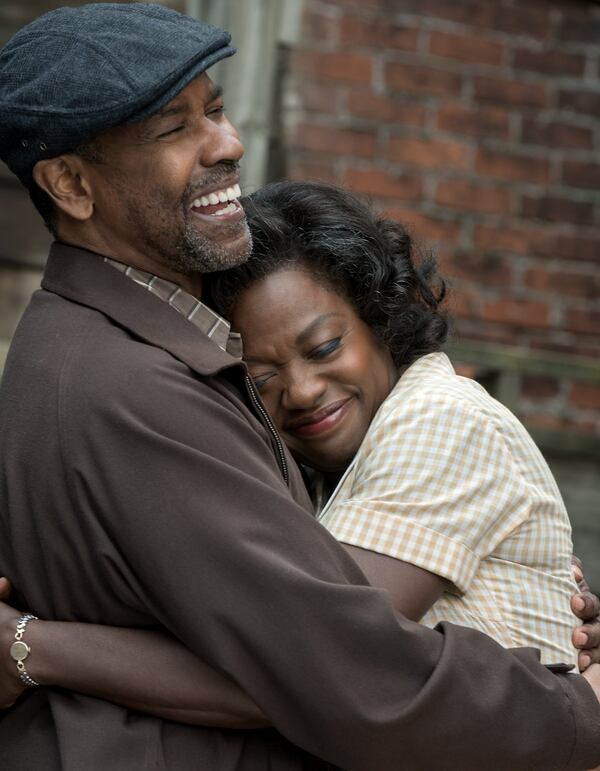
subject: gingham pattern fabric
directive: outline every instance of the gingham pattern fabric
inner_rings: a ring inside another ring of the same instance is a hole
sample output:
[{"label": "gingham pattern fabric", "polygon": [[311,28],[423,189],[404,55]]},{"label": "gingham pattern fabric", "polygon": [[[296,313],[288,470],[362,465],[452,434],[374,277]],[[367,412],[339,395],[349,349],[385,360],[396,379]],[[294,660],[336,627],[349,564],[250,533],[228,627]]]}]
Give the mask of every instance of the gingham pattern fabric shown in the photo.
[{"label": "gingham pattern fabric", "polygon": [[230,324],[218,314],[174,283],[109,258],[103,260],[167,303],[196,326],[224,351],[236,358],[242,358],[242,343],[240,333],[231,332]]},{"label": "gingham pattern fabric", "polygon": [[526,645],[541,648],[543,663],[575,663],[575,653],[569,641],[574,619],[569,610],[569,600],[576,588],[571,572],[571,528],[559,490],[543,457],[518,419],[474,381],[456,375],[446,354],[436,353],[421,358],[405,372],[376,415],[354,461],[320,515],[320,521],[340,541],[409,562],[448,579],[452,584],[421,621],[430,627],[443,620],[483,630],[506,647]]}]

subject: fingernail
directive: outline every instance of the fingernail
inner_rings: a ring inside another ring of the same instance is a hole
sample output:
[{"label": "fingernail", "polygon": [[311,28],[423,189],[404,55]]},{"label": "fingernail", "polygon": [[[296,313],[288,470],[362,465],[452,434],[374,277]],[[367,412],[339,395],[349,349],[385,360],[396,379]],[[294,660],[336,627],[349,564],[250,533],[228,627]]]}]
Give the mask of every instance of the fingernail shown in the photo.
[{"label": "fingernail", "polygon": [[580,656],[579,664],[580,662],[580,669],[583,670],[587,668],[590,664],[591,660],[589,656],[585,654],[584,654]]},{"label": "fingernail", "polygon": [[583,579],[583,575],[582,572],[579,567],[575,566],[573,566],[573,571],[575,578],[577,582],[581,581]]},{"label": "fingernail", "polygon": [[587,643],[588,639],[587,634],[581,631],[575,631],[573,635],[573,639],[574,643],[577,647],[585,647]]},{"label": "fingernail", "polygon": [[573,599],[573,605],[576,610],[583,610],[585,607],[585,602],[583,598],[579,596],[575,596]]}]

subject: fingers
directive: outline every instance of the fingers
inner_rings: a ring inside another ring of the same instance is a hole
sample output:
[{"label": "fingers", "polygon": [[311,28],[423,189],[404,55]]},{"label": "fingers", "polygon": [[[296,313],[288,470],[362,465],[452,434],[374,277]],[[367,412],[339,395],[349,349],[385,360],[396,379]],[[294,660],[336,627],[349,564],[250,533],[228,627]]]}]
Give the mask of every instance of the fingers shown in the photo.
[{"label": "fingers", "polygon": [[[578,557],[573,554],[571,558],[573,575],[577,584],[580,585],[581,582],[586,582],[583,574],[583,569],[582,564]],[[580,587],[580,591],[585,590]],[[586,591],[588,587],[586,585],[585,589]]]},{"label": "fingers", "polygon": [[579,626],[573,631],[572,638],[573,645],[577,648],[589,650],[594,649],[600,646],[600,621],[596,621],[596,622]]},{"label": "fingers", "polygon": [[592,624],[586,624],[575,629],[572,636],[573,645],[580,650],[578,657],[578,664],[580,671],[584,671],[592,664],[600,664],[600,620]]},{"label": "fingers", "polygon": [[577,617],[583,621],[594,621],[600,614],[600,599],[589,591],[584,591],[574,595],[571,599],[571,605],[572,611]]},{"label": "fingers", "polygon": [[10,581],[4,577],[0,577],[0,600],[5,601],[8,599],[12,588]]}]

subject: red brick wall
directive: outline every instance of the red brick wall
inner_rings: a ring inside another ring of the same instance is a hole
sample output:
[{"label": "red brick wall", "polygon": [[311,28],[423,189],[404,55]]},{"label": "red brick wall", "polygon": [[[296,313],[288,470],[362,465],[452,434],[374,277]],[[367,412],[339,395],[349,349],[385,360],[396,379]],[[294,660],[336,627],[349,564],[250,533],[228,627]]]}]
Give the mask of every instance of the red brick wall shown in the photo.
[{"label": "red brick wall", "polygon": [[[599,88],[600,6],[591,2],[547,0],[306,0],[300,41],[289,58],[298,105],[288,119],[288,176],[320,178],[344,184],[380,202],[390,215],[408,224],[418,239],[433,246],[453,287],[452,305],[459,340],[476,340],[597,359],[600,354],[600,221],[598,216],[600,92]],[[535,423],[600,433],[600,385],[543,376],[522,379],[521,411]]]}]

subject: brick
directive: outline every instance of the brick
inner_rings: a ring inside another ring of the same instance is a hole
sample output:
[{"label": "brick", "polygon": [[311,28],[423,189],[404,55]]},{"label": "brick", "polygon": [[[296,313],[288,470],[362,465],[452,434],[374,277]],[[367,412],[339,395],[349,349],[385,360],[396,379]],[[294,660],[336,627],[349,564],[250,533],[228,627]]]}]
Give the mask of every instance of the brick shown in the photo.
[{"label": "brick", "polygon": [[590,310],[572,309],[567,312],[566,317],[565,328],[569,331],[581,334],[588,334],[600,336],[600,312]]},{"label": "brick", "polygon": [[484,250],[491,250],[512,253],[522,255],[528,255],[531,250],[531,244],[536,238],[538,232],[540,233],[540,237],[544,237],[545,231],[535,231],[520,229],[513,229],[505,227],[496,227],[480,224],[475,226],[473,234],[474,245],[477,249]]},{"label": "brick", "polygon": [[548,184],[550,177],[550,165],[548,160],[530,156],[505,153],[482,149],[476,152],[475,163],[475,169],[478,174],[511,182],[518,181],[541,184]]},{"label": "brick", "polygon": [[451,140],[397,136],[389,138],[388,155],[391,160],[406,164],[429,168],[442,167],[446,169],[463,169],[467,166],[469,148],[465,144]]},{"label": "brick", "polygon": [[511,227],[506,226],[498,227],[485,224],[479,224],[474,227],[473,238],[475,247],[482,250],[493,250],[520,255],[524,255],[578,262],[588,262],[597,263],[600,252],[600,238],[592,236],[574,236],[554,233],[548,226],[538,227],[525,224]]},{"label": "brick", "polygon": [[461,89],[461,76],[456,73],[449,72],[443,69],[422,65],[408,64],[392,62],[386,66],[385,75],[386,83],[390,88],[400,91],[405,91],[421,95],[426,94],[438,96],[458,96]]},{"label": "brick", "polygon": [[545,428],[573,432],[589,434],[593,434],[597,433],[597,426],[592,421],[584,421],[573,418],[568,418],[554,415],[540,414],[527,415],[526,423],[528,427]]},{"label": "brick", "polygon": [[338,25],[336,18],[306,9],[302,16],[302,32],[304,39],[329,42],[338,40]]},{"label": "brick", "polygon": [[521,327],[547,327],[549,323],[549,308],[547,303],[527,299],[509,298],[490,300],[483,304],[482,317],[485,321],[503,323]]},{"label": "brick", "polygon": [[525,275],[525,285],[539,291],[554,292],[559,294],[592,299],[600,296],[600,275],[596,275],[595,271],[591,273],[577,273],[565,271],[551,271],[540,268],[530,268]]},{"label": "brick", "polygon": [[450,179],[438,183],[435,198],[436,203],[443,206],[469,212],[492,214],[511,214],[512,194],[510,190],[484,186],[462,180]]},{"label": "brick", "polygon": [[514,345],[515,341],[514,330],[508,327],[504,327],[493,324],[482,324],[480,317],[472,320],[472,323],[468,324],[462,319],[456,325],[457,332],[461,339],[466,340],[480,341],[502,345]]},{"label": "brick", "polygon": [[498,32],[520,35],[526,35],[539,39],[549,39],[552,30],[549,9],[510,7],[502,6],[495,2],[482,3],[481,0],[473,0],[469,2],[458,2],[454,0],[420,0],[417,7],[420,14],[464,23],[470,26],[486,28]]},{"label": "brick", "polygon": [[596,90],[565,90],[559,91],[558,104],[561,109],[569,110],[594,116],[600,115],[600,93]]},{"label": "brick", "polygon": [[447,244],[458,240],[461,228],[460,223],[430,216],[418,211],[396,206],[387,206],[385,212],[386,216],[405,225],[416,240],[426,245],[437,242]]},{"label": "brick", "polygon": [[512,282],[511,260],[494,253],[485,253],[475,250],[456,249],[450,254],[444,257],[442,271],[454,277],[463,279],[480,284],[508,287]]},{"label": "brick", "polygon": [[453,366],[457,375],[463,377],[471,379],[477,379],[480,373],[480,369],[475,365],[459,362],[457,362],[453,357]]},{"label": "brick", "polygon": [[378,197],[389,197],[404,200],[420,200],[423,189],[423,178],[404,174],[396,175],[383,170],[375,169],[363,169],[351,168],[346,170],[344,177],[344,184],[356,192]]},{"label": "brick", "polygon": [[595,190],[600,189],[600,163],[583,162],[573,161],[564,161],[562,167],[562,179],[564,183],[573,187],[585,188]]},{"label": "brick", "polygon": [[534,51],[527,49],[521,49],[514,52],[514,66],[518,69],[536,72],[552,76],[561,76],[582,77],[585,67],[585,57],[578,54],[567,53],[559,50],[545,51]]},{"label": "brick", "polygon": [[545,254],[541,254],[544,244],[540,245],[539,250],[534,252],[535,254],[556,256],[566,260],[581,261],[588,261],[597,262],[600,254],[600,238],[592,236],[572,236],[560,235],[548,240],[546,247]]},{"label": "brick", "polygon": [[572,383],[570,398],[570,402],[576,407],[586,409],[600,410],[600,383],[577,381]]},{"label": "brick", "polygon": [[296,126],[296,138],[295,145],[309,150],[330,153],[334,155],[345,155],[369,158],[374,157],[376,152],[376,138],[374,133],[341,128],[304,123]]},{"label": "brick", "polygon": [[359,54],[332,52],[321,52],[304,50],[296,52],[292,58],[292,67],[297,73],[314,75],[319,79],[333,80],[345,83],[360,84],[370,83],[372,78],[372,61],[371,57]]},{"label": "brick", "polygon": [[491,103],[495,105],[506,105],[512,108],[544,108],[548,103],[548,93],[546,84],[536,83],[525,83],[518,80],[510,80],[485,76],[475,76],[473,79],[474,97],[477,101]]},{"label": "brick", "polygon": [[493,107],[470,108],[458,103],[449,103],[440,107],[437,114],[437,124],[439,129],[464,135],[508,140],[510,131],[510,115],[506,110]]},{"label": "brick", "polygon": [[560,385],[556,379],[551,377],[539,375],[523,375],[521,379],[521,395],[527,399],[544,400],[550,399],[554,397],[559,393]]},{"label": "brick", "polygon": [[305,110],[336,115],[340,112],[341,95],[338,89],[332,88],[330,84],[322,84],[309,79],[299,84],[298,90],[299,98]]},{"label": "brick", "polygon": [[316,180],[326,182],[333,184],[341,184],[341,180],[338,175],[334,164],[328,158],[320,161],[315,159],[314,154],[311,154],[309,158],[297,157],[292,156],[288,161],[286,168],[286,177],[297,180]]},{"label": "brick", "polygon": [[539,291],[551,291],[553,284],[552,275],[545,269],[535,268],[527,271],[525,275],[525,284],[526,286]]},{"label": "brick", "polygon": [[473,63],[478,63],[492,65],[498,65],[502,62],[506,48],[503,44],[475,35],[461,35],[432,31],[430,37],[430,43],[429,50],[432,55]]},{"label": "brick", "polygon": [[341,43],[345,45],[365,46],[371,48],[389,48],[395,51],[415,52],[417,50],[418,30],[414,27],[408,27],[391,22],[386,18],[364,18],[345,14],[340,21],[340,35]]},{"label": "brick", "polygon": [[600,344],[596,346],[574,345],[571,347],[570,352],[573,355],[581,356],[587,358],[600,359]]},{"label": "brick", "polygon": [[522,213],[525,218],[538,219],[559,223],[571,223],[577,225],[592,225],[594,221],[594,207],[592,201],[579,201],[563,198],[547,196],[538,197],[530,196],[522,196]]},{"label": "brick", "polygon": [[351,7],[370,9],[385,9],[388,0],[327,0],[329,5],[340,6],[344,8]]},{"label": "brick", "polygon": [[593,129],[577,126],[571,124],[554,122],[549,123],[528,119],[523,119],[521,141],[530,144],[537,144],[557,148],[592,149],[594,141]]},{"label": "brick", "polygon": [[349,93],[347,106],[350,114],[362,119],[420,128],[425,127],[426,117],[426,109],[421,105],[409,102],[405,102],[393,97],[379,95],[364,89],[352,88]]},{"label": "brick", "polygon": [[479,314],[478,304],[475,295],[471,292],[462,288],[453,288],[448,297],[447,304],[448,309],[453,318],[462,319],[476,318]]},{"label": "brick", "polygon": [[600,39],[600,19],[586,18],[571,18],[567,17],[562,20],[558,30],[558,38],[563,41],[583,43],[597,44]]}]

